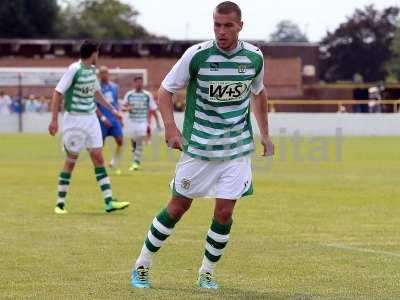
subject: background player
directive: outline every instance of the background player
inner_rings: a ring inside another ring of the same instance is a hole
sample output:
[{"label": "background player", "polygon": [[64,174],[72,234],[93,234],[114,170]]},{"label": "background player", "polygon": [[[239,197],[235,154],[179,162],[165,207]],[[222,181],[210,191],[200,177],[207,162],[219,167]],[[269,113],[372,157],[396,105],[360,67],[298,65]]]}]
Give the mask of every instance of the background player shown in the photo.
[{"label": "background player", "polygon": [[161,130],[161,126],[157,111],[155,110],[150,110],[149,115],[148,124],[145,141],[145,144],[151,144],[152,134],[152,120],[154,117],[155,123],[156,121],[157,131],[160,132]]},{"label": "background player", "polygon": [[[100,122],[103,140],[105,142],[106,136],[113,136],[116,143],[116,147],[115,152],[113,156],[109,165],[114,170],[117,175],[121,174],[121,169],[119,168],[119,164],[123,154],[123,137],[122,124],[120,120],[114,116],[114,114],[108,108],[104,106],[100,103],[97,103],[98,107],[96,112],[98,116]],[[109,104],[111,104],[113,108],[119,111],[118,97],[118,93],[119,89],[117,84],[109,80],[109,72],[107,66],[102,66],[99,68],[99,72],[100,84],[102,93]]]},{"label": "background player", "polygon": [[154,101],[153,97],[151,93],[143,89],[143,78],[139,76],[135,76],[133,82],[133,89],[127,92],[124,98],[124,102],[125,110],[129,111],[128,130],[129,137],[131,138],[133,155],[133,162],[129,169],[130,171],[139,169],[140,167],[143,148],[143,143],[146,137],[149,124],[149,113],[156,114],[157,106]]},{"label": "background player", "polygon": [[84,41],[80,48],[80,54],[81,60],[70,65],[68,69],[57,85],[53,94],[52,105],[52,119],[49,125],[49,133],[54,136],[58,130],[58,116],[62,95],[65,95],[64,100],[65,111],[62,124],[63,141],[67,154],[64,166],[59,176],[57,204],[54,212],[58,214],[63,214],[67,213],[65,206],[65,200],[74,167],[80,151],[84,148],[88,149],[91,159],[95,168],[94,172],[104,199],[106,212],[124,208],[128,206],[130,202],[117,202],[112,197],[111,183],[104,166],[104,161],[102,152],[103,142],[99,121],[95,114],[96,108],[96,100],[109,109],[116,118],[120,119],[122,118],[118,111],[109,104],[104,98],[100,90],[100,86],[96,76],[96,70],[95,65],[97,61],[99,51],[99,47],[98,43],[90,41]]},{"label": "background player", "polygon": [[[250,120],[250,102],[253,94],[254,113],[257,120],[265,156],[274,154],[274,146],[269,137],[267,115],[267,98],[264,89],[264,68],[263,55],[256,46],[237,40],[243,25],[240,8],[234,2],[226,1],[219,4],[214,11],[214,24],[215,40],[198,44],[189,48],[168,74],[162,83],[159,93],[159,105],[165,128],[165,139],[170,147],[182,150],[184,153],[177,164],[175,177],[171,183],[172,197],[167,206],[154,218],[132,273],[131,284],[138,288],[150,288],[148,275],[153,256],[162,246],[173,231],[174,227],[191,205],[193,198],[208,197],[216,198],[213,219],[207,234],[203,259],[199,272],[198,283],[200,288],[217,289],[218,285],[214,278],[214,269],[229,240],[229,235],[233,221],[232,217],[237,198],[252,194],[252,176],[250,154],[254,149],[254,145]],[[177,127],[173,114],[172,95],[187,86],[185,118],[183,126],[183,136]]]}]

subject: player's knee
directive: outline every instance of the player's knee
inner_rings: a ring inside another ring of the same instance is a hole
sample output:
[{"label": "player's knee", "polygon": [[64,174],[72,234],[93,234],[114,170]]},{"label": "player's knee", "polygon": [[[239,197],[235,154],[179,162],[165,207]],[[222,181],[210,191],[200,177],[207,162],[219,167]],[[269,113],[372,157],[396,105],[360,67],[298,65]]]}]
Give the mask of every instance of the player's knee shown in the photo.
[{"label": "player's knee", "polygon": [[67,162],[64,165],[64,166],[63,170],[67,172],[72,172],[75,166],[75,163]]},{"label": "player's knee", "polygon": [[72,170],[74,167],[76,163],[76,160],[74,159],[67,158],[65,162],[65,167]]},{"label": "player's knee", "polygon": [[189,208],[178,206],[173,206],[168,208],[168,214],[169,214],[171,218],[176,219],[180,219],[188,209]]},{"label": "player's knee", "polygon": [[74,155],[68,154],[65,160],[64,169],[66,171],[72,172],[75,166],[76,162],[78,158],[78,155]]},{"label": "player's knee", "polygon": [[103,166],[104,164],[104,160],[102,156],[97,156],[94,161],[95,161],[95,164],[99,166]]},{"label": "player's knee", "polygon": [[92,153],[91,158],[92,156],[92,160],[95,166],[102,166],[104,165],[104,161],[103,156],[101,152],[99,153],[95,152],[97,153]]},{"label": "player's knee", "polygon": [[226,224],[230,222],[232,218],[233,210],[229,207],[220,207],[215,213],[215,219],[221,224]]},{"label": "player's knee", "polygon": [[168,206],[167,208],[169,216],[175,219],[180,219],[184,214],[190,207],[191,205],[191,201],[187,201],[182,200],[178,201],[171,201]]}]

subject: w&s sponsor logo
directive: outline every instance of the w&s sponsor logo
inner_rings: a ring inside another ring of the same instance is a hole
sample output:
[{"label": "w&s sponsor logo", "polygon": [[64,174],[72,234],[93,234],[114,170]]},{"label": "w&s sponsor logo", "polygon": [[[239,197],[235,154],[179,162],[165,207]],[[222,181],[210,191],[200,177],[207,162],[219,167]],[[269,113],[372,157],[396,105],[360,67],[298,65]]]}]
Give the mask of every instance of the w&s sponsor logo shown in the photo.
[{"label": "w&s sponsor logo", "polygon": [[251,79],[247,81],[209,81],[209,101],[214,102],[222,102],[241,101],[245,99],[248,95],[251,83]]}]

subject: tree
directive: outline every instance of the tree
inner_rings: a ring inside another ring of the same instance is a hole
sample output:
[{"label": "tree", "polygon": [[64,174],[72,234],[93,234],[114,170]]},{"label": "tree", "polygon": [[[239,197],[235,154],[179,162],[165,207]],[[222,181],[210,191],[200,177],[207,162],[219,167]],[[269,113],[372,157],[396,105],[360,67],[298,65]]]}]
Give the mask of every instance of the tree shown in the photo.
[{"label": "tree", "polygon": [[59,7],[56,0],[12,0],[0,1],[0,38],[48,38],[56,36]]},{"label": "tree", "polygon": [[151,35],[141,26],[137,24],[136,19],[139,14],[134,8],[129,5],[121,3],[117,0],[84,0],[75,5],[71,4],[65,7],[62,13],[64,20],[64,33],[65,37],[78,38],[114,39],[143,38]]},{"label": "tree", "polygon": [[360,74],[366,82],[380,81],[385,79],[387,75],[387,71],[386,64],[391,58],[390,46],[393,39],[396,26],[396,19],[399,13],[399,8],[395,7],[389,7],[380,11],[371,5],[366,7],[362,10],[357,8],[352,16],[348,18],[346,22],[342,23],[333,33],[328,32],[326,37],[322,40],[320,48],[321,56],[321,73],[324,79],[331,82],[339,80],[352,80],[355,74]]},{"label": "tree", "polygon": [[302,32],[298,25],[289,20],[282,20],[276,25],[276,29],[275,30],[270,36],[270,41],[273,42],[308,42],[308,39],[305,33]]},{"label": "tree", "polygon": [[388,70],[390,77],[394,79],[394,78],[400,81],[400,19],[397,23],[397,27],[392,43],[391,48],[392,54],[392,58],[389,63],[388,66]]}]

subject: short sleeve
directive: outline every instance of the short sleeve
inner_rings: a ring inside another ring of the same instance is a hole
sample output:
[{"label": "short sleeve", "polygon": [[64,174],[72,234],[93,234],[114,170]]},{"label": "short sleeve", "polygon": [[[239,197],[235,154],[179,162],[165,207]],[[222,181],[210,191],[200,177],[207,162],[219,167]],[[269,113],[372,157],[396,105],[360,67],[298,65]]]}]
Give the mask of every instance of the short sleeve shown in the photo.
[{"label": "short sleeve", "polygon": [[176,93],[180,90],[186,87],[189,81],[190,77],[190,65],[191,61],[197,50],[199,46],[195,45],[186,50],[182,57],[181,57],[166,76],[161,85],[164,89],[172,93]]},{"label": "short sleeve", "polygon": [[256,95],[260,94],[263,91],[264,87],[264,61],[262,58],[262,65],[261,69],[257,75],[253,80],[251,86],[251,92]]},{"label": "short sleeve", "polygon": [[11,105],[12,101],[11,97],[7,95],[5,95],[5,103],[6,101],[7,105]]},{"label": "short sleeve", "polygon": [[94,89],[96,92],[100,91],[101,93],[101,88],[99,80],[96,78],[96,81],[94,83]]},{"label": "short sleeve", "polygon": [[77,64],[71,64],[58,83],[55,89],[55,90],[61,94],[64,94],[70,87],[72,85],[73,79],[78,69],[79,68],[75,65]]}]

